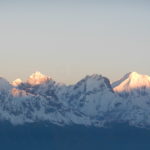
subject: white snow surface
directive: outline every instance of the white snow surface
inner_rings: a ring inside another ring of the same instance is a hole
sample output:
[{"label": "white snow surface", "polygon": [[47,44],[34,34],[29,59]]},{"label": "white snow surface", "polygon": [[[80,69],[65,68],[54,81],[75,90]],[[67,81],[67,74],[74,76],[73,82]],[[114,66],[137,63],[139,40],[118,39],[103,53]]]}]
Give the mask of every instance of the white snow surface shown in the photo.
[{"label": "white snow surface", "polygon": [[112,86],[114,89],[114,91],[119,92],[129,92],[135,89],[146,88],[150,88],[150,76],[138,74],[137,72],[132,72],[127,74],[122,78],[122,79],[112,84]]},{"label": "white snow surface", "polygon": [[41,73],[37,71],[38,72],[33,73],[27,80],[27,83],[33,85],[38,85],[46,82],[51,79],[49,78],[51,77],[46,76]]},{"label": "white snow surface", "polygon": [[12,86],[16,87],[20,85],[22,83],[23,83],[21,79],[19,78],[17,79],[12,82]]}]

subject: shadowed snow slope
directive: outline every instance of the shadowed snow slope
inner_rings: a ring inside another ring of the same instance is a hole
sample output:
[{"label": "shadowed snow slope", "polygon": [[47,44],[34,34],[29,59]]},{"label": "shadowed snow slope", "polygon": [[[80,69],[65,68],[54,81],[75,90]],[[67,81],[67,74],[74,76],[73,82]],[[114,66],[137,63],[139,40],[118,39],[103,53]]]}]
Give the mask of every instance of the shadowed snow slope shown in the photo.
[{"label": "shadowed snow slope", "polygon": [[9,91],[11,88],[11,86],[8,81],[3,78],[0,77],[0,91]]}]

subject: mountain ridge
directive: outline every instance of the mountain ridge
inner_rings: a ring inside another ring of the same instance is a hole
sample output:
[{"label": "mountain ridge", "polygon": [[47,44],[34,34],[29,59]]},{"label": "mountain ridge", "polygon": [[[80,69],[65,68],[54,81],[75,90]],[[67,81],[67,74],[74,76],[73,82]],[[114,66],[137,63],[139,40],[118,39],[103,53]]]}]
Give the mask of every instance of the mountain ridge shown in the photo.
[{"label": "mountain ridge", "polygon": [[[79,125],[92,126],[104,127],[106,123],[113,122],[124,122],[128,123],[133,126],[144,127],[150,126],[150,109],[149,111],[150,104],[150,100],[149,77],[145,75],[141,75],[135,72],[129,73],[119,80],[112,84],[111,85],[109,79],[100,75],[94,74],[90,76],[87,76],[75,84],[67,86],[67,85],[58,83],[51,78],[40,73],[41,72],[36,72],[29,77],[26,82],[22,82],[20,79],[16,80],[14,85],[1,78],[0,80],[3,84],[2,85],[0,81],[0,87],[8,87],[6,88],[0,88],[0,120],[3,121],[5,120],[10,122],[15,125],[27,123],[40,122],[45,121],[62,126],[67,125],[75,124]],[[125,91],[118,90],[120,87]],[[136,84],[138,82],[139,86]]]}]

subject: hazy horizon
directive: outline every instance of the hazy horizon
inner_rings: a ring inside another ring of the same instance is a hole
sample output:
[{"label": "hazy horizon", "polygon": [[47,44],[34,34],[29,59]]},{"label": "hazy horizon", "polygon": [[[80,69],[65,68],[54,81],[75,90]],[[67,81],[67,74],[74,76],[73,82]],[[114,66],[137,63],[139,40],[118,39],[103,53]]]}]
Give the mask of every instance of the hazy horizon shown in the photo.
[{"label": "hazy horizon", "polygon": [[69,1],[49,0],[37,1],[33,0],[29,1],[23,1],[15,0],[13,1],[5,0],[0,1],[0,38],[1,42],[0,47],[0,76],[12,81],[18,78],[24,80],[35,71],[39,71],[42,73],[50,76],[59,82],[70,84],[77,82],[86,75],[97,74],[101,74],[109,78],[111,82],[117,80],[127,73],[134,71],[144,74],[150,75],[150,70],[148,70],[150,62],[149,56],[150,54],[150,16],[150,2],[146,0],[119,1],[117,0],[113,1],[93,0],[83,1],[85,0],[75,1]]}]

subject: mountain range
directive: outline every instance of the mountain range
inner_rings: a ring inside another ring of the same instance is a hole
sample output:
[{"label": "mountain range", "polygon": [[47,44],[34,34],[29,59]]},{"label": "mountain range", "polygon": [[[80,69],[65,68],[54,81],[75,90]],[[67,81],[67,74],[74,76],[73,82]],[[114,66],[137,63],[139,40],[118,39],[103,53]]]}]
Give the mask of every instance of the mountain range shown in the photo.
[{"label": "mountain range", "polygon": [[35,72],[28,78],[26,82],[21,81],[21,79],[17,79],[10,84],[5,78],[0,78],[0,122],[9,122],[14,125],[23,125],[27,123],[34,123],[47,122],[48,124],[52,124],[60,126],[64,126],[81,125],[88,127],[107,127],[108,124],[119,123],[126,123],[133,127],[146,128],[150,128],[150,77],[146,75],[142,75],[135,72],[131,72],[122,77],[121,79],[111,84],[108,78],[96,74],[89,76],[87,76],[75,84],[73,85],[67,85],[58,83],[48,76],[43,75],[39,72]]}]

